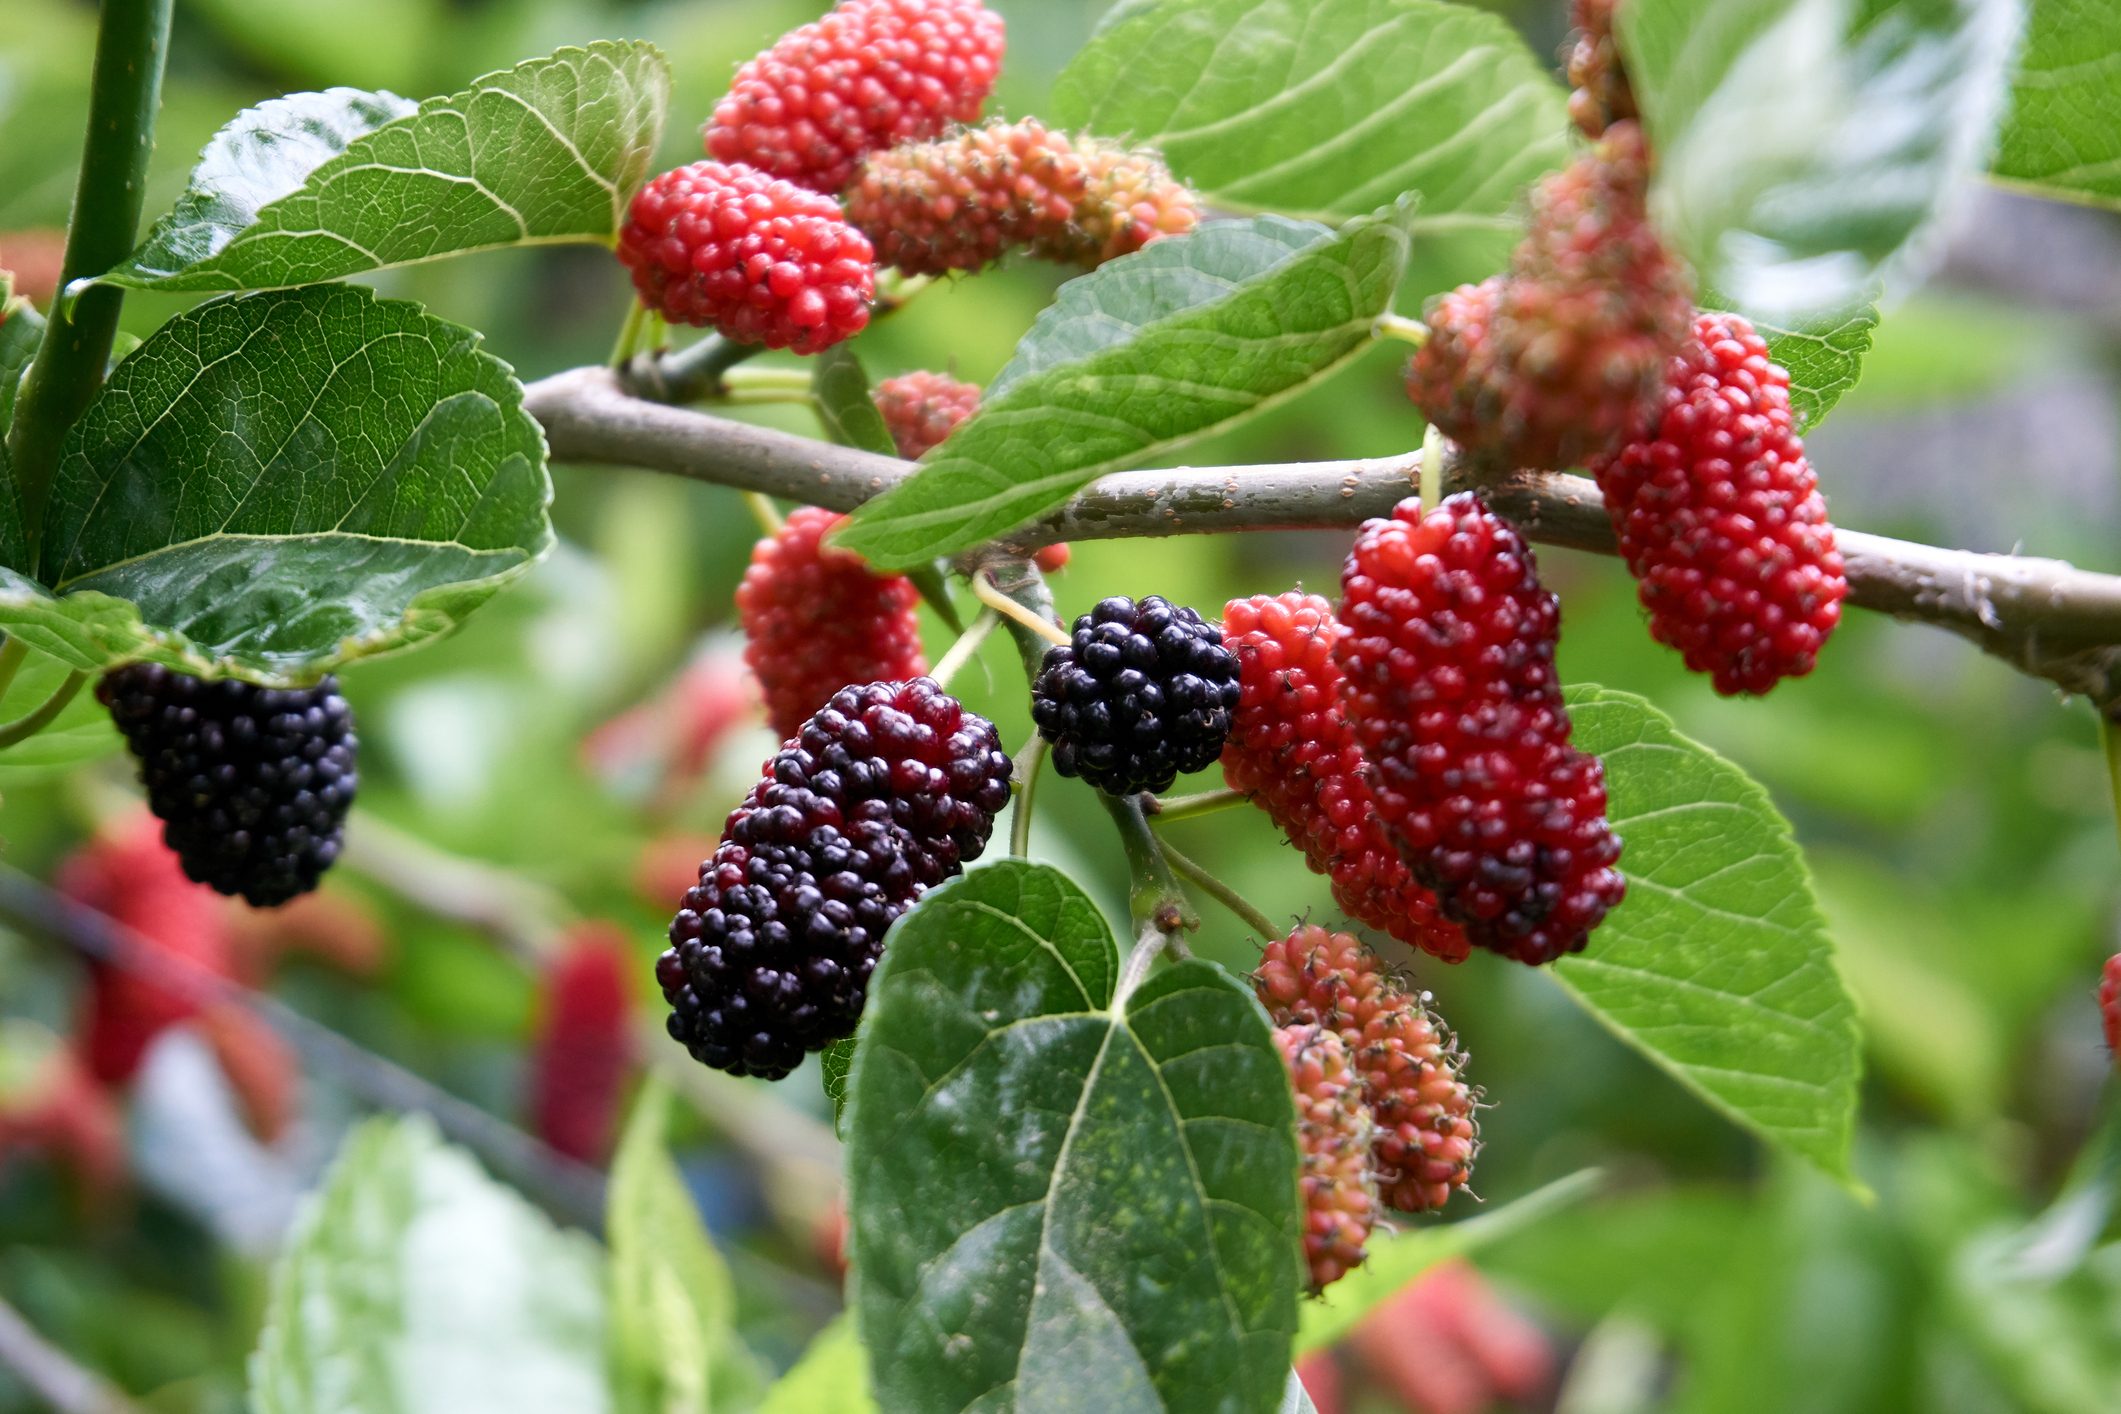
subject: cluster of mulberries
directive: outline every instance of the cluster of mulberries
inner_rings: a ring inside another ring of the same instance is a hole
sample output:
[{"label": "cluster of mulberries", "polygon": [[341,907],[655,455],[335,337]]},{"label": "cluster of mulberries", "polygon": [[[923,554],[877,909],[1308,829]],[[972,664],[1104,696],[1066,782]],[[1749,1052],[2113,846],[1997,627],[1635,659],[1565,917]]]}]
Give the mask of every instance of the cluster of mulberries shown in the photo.
[{"label": "cluster of mulberries", "polygon": [[1540,585],[1530,547],[1474,493],[1459,493],[1425,516],[1417,500],[1404,501],[1390,518],[1365,522],[1344,567],[1341,621],[1349,631],[1333,648],[1344,673],[1344,707],[1370,766],[1378,814],[1417,878],[1436,892],[1444,915],[1461,925],[1471,943],[1535,965],[1576,950],[1622,896],[1618,840],[1609,827],[1602,765],[1570,745],[1571,726],[1554,668],[1559,602]]},{"label": "cluster of mulberries", "polygon": [[617,255],[630,271],[643,303],[673,322],[713,328],[735,342],[811,354],[849,337],[866,327],[874,291],[875,259],[869,241],[846,221],[837,201],[745,166],[702,161],[661,174],[637,193],[619,238]]},{"label": "cluster of mulberries", "polygon": [[873,152],[941,135],[951,124],[974,122],[999,73],[1005,47],[1005,23],[978,0],[843,0],[830,13],[791,32],[740,68],[726,97],[716,107],[702,137],[708,154],[723,162],[742,163],[819,193],[836,194],[849,184],[859,163]]},{"label": "cluster of mulberries", "polygon": [[1408,395],[1432,423],[1466,449],[1518,466],[1559,470],[1610,450],[1656,406],[1669,358],[1682,347],[1692,320],[1691,278],[1648,222],[1648,158],[1639,123],[1615,123],[1591,150],[1535,188],[1528,232],[1514,254],[1508,274],[1440,296],[1427,312],[1431,333],[1408,370]]},{"label": "cluster of mulberries", "polygon": [[1464,959],[1470,947],[1461,929],[1440,916],[1434,895],[1415,880],[1377,819],[1365,762],[1341,703],[1343,676],[1332,649],[1347,632],[1324,597],[1293,592],[1231,601],[1225,606],[1222,641],[1238,662],[1241,696],[1221,758],[1226,783],[1261,807],[1304,856],[1311,869],[1330,878],[1334,900],[1349,917],[1449,962]]},{"label": "cluster of mulberries", "polygon": [[968,129],[932,142],[895,148],[868,159],[845,198],[850,219],[874,242],[880,262],[914,276],[981,269],[1013,249],[1065,264],[1094,266],[1195,226],[1200,216],[1197,201],[1156,156],[1083,136],[1070,136],[1029,119]]},{"label": "cluster of mulberries", "polygon": [[967,711],[929,678],[843,688],[768,762],[763,778],[728,817],[720,843],[674,917],[656,975],[671,1010],[668,1032],[702,1063],[740,1075],[781,1078],[811,1052],[853,1033],[887,929],[926,889],[956,874],[985,848],[995,816],[1008,801],[1011,764],[990,722]]},{"label": "cluster of mulberries", "polygon": [[1476,1113],[1480,1096],[1462,1079],[1465,1057],[1429,1007],[1428,995],[1408,992],[1356,938],[1315,926],[1302,926],[1266,947],[1253,980],[1256,994],[1278,1026],[1315,1026],[1337,1034],[1361,1079],[1364,1099],[1372,1115],[1371,1167],[1380,1196],[1388,1206],[1405,1213],[1435,1210],[1469,1182],[1479,1143]]},{"label": "cluster of mulberries", "polygon": [[1709,673],[1721,694],[1765,693],[1783,678],[1806,675],[1838,621],[1848,586],[1833,531],[1790,406],[1788,373],[1772,362],[1768,346],[1744,319],[1706,312],[1696,319],[1692,339],[1670,365],[1661,408],[1642,435],[1592,465],[1656,640],[1680,650],[1689,669]]},{"label": "cluster of mulberries", "polygon": [[1347,1046],[1337,1031],[1322,1025],[1299,1024],[1279,1026],[1274,1034],[1294,1091],[1301,1162],[1301,1191],[1305,1206],[1303,1246],[1314,1294],[1363,1263],[1367,1239],[1376,1219],[1377,1190],[1370,1166],[1373,1119]]},{"label": "cluster of mulberries", "polygon": [[795,509],[781,529],[759,541],[735,598],[746,641],[745,660],[761,683],[771,730],[784,738],[794,736],[815,711],[848,684],[915,678],[926,671],[917,618],[918,590],[905,576],[874,573],[857,555],[824,545],[824,538],[846,518],[826,510],[807,507]]},{"label": "cluster of mulberries", "polygon": [[273,689],[231,679],[207,681],[144,662],[115,669],[101,679],[96,692],[139,763],[151,810],[164,822],[166,839],[190,878],[261,907],[277,905],[314,888],[337,857],[358,781],[352,712],[330,676],[308,689]]},{"label": "cluster of mulberries", "polygon": [[1033,688],[1032,716],[1051,750],[1055,769],[1115,795],[1168,789],[1178,775],[1204,769],[1221,754],[1240,695],[1236,658],[1224,648],[1220,634],[1192,610],[1151,594],[1138,602],[1125,597],[1109,597],[1075,621],[1070,643],[1049,648]]},{"label": "cluster of mulberries", "polygon": [[916,461],[944,441],[956,427],[974,414],[981,400],[981,387],[937,372],[918,371],[879,381],[871,394],[901,457]]},{"label": "cluster of mulberries", "polygon": [[1614,19],[1621,0],[1573,0],[1571,17],[1574,29],[1566,59],[1566,74],[1572,88],[1567,109],[1573,122],[1587,137],[1598,138],[1614,123],[1636,119],[1640,115],[1614,37]]}]

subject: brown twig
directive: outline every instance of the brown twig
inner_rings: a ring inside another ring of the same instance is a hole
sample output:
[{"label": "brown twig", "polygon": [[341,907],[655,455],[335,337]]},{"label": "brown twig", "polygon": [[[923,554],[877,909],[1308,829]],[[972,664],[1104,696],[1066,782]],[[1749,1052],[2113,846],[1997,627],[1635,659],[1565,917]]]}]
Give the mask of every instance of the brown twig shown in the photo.
[{"label": "brown twig", "polygon": [[[2111,707],[2121,703],[2121,576],[2089,572],[2057,560],[1948,549],[1842,529],[1838,534],[1856,606],[1955,632],[2020,669]],[[556,460],[638,467],[848,511],[912,474],[905,462],[628,396],[608,369],[582,367],[530,385],[525,406],[543,425]],[[1421,467],[1420,453],[1381,459],[1124,472],[1097,479],[1055,513],[1010,536],[1018,549],[1063,541],[1254,530],[1345,527],[1384,513],[1413,490]],[[1518,472],[1491,477],[1448,463],[1441,478],[1447,490],[1478,484],[1498,509],[1538,542],[1606,554],[1617,549],[1596,485],[1579,476]]]}]

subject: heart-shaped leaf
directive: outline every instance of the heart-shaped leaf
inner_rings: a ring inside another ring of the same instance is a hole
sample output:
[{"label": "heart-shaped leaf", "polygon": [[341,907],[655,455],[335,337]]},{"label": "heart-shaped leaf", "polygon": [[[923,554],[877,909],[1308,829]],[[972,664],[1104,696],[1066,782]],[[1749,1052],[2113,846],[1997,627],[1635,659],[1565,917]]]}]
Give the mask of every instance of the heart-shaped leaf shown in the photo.
[{"label": "heart-shaped leaf", "polygon": [[749,1407],[765,1384],[756,1363],[734,1330],[735,1300],[730,1273],[708,1235],[677,1168],[663,1146],[669,1095],[652,1084],[638,1100],[613,1162],[605,1225],[610,1249],[613,1347],[620,1378],[635,1397],[633,1407],[658,1409],[667,1414],[704,1414],[715,1409]]},{"label": "heart-shaped leaf", "polygon": [[1024,1410],[1083,1406],[1109,1411],[1273,1411],[1285,1390],[1301,1275],[1294,1109],[1265,1015],[1243,984],[1207,962],[1181,962],[1118,996],[1119,953],[1093,901],[1057,870],[1013,859],[975,871],[930,894],[896,926],[874,980],[856,1055],[847,1118],[856,1301],[880,1404],[887,1408]]},{"label": "heart-shaped leaf", "polygon": [[242,114],[207,145],[182,199],[128,261],[102,278],[126,286],[172,290],[239,290],[300,285],[463,252],[521,244],[614,240],[632,195],[647,177],[668,97],[668,67],[653,45],[631,40],[571,48],[480,78],[464,91],[412,106],[393,95],[342,89],[278,99]]},{"label": "heart-shaped leaf", "polygon": [[480,350],[475,333],[353,286],[326,285],[212,301],[169,321],[121,366],[67,438],[45,530],[41,584],[0,571],[0,626],[81,669],[144,657],[203,672],[228,671],[262,680],[302,680],[340,662],[390,651],[444,633],[542,554],[550,540],[543,434],[521,408],[522,389],[506,365]]},{"label": "heart-shaped leaf", "polygon": [[2014,0],[1632,0],[1619,11],[1620,37],[1632,83],[1659,156],[1655,214],[1705,279],[1748,313],[1785,326],[1858,305],[1904,268],[1952,191],[1985,165],[2002,104],[2021,17]]},{"label": "heart-shaped leaf", "polygon": [[2121,9],[2108,0],[2031,0],[2024,45],[2011,86],[2013,107],[2004,126],[1991,170],[1997,175],[2045,193],[2121,206],[2121,71]]},{"label": "heart-shaped leaf", "polygon": [[1848,1183],[1860,1068],[1859,1030],[1801,854],[1766,792],[1736,766],[1677,732],[1670,720],[1640,697],[1591,685],[1568,690],[1576,746],[1604,759],[1613,825],[1623,839],[1628,896],[1592,936],[1585,953],[1558,961],[1552,973],[1590,1012],[1620,1037],[1738,1123]]},{"label": "heart-shaped leaf", "polygon": [[1516,235],[1521,190],[1568,157],[1563,94],[1548,70],[1501,17],[1434,0],[1153,0],[1114,14],[1060,76],[1054,98],[1058,121],[1157,146],[1175,170],[1224,208],[1273,211],[1334,221],[1365,214],[1409,191],[1421,194],[1415,234],[1483,237],[1492,264],[1499,265]]},{"label": "heart-shaped leaf", "polygon": [[1373,322],[1392,302],[1409,250],[1406,208],[1395,208],[1333,229],[1274,217],[1212,223],[1189,235],[1161,241],[1068,283],[1030,330],[976,412],[903,483],[858,509],[839,541],[884,568],[900,568],[966,548],[1045,514],[1100,474],[1148,460],[1286,399],[1327,375],[1370,343]]},{"label": "heart-shaped leaf", "polygon": [[558,1230],[520,1195],[488,1178],[469,1156],[441,1142],[425,1118],[369,1121],[349,1135],[322,1190],[311,1199],[275,1269],[261,1340],[250,1362],[251,1407],[261,1414],[314,1414],[320,1410],[437,1414],[503,1409],[518,1414],[597,1414],[612,1407],[605,1373],[603,1263],[593,1242]]}]

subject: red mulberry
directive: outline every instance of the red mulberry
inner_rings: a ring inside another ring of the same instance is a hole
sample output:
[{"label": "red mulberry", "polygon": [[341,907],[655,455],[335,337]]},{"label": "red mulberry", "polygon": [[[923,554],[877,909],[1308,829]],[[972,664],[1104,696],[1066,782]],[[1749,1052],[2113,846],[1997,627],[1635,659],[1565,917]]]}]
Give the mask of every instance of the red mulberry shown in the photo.
[{"label": "red mulberry", "polygon": [[1377,820],[1362,753],[1342,709],[1342,672],[1332,656],[1333,645],[1347,634],[1324,597],[1295,592],[1230,601],[1224,609],[1223,644],[1238,660],[1241,697],[1221,759],[1227,785],[1249,796],[1302,852],[1313,871],[1330,877],[1334,899],[1349,917],[1447,961],[1463,960],[1470,948],[1462,931],[1439,915],[1434,895],[1415,880]]},{"label": "red mulberry", "polygon": [[1648,159],[1637,123],[1615,124],[1600,144],[1534,190],[1529,233],[1516,250],[1508,275],[1442,295],[1429,307],[1430,336],[1408,369],[1408,394],[1428,419],[1463,447],[1521,467],[1559,469],[1611,450],[1657,404],[1668,360],[1685,341],[1692,314],[1690,276],[1648,223]]},{"label": "red mulberry", "polygon": [[531,1052],[530,1110],[535,1133],[551,1148],[581,1162],[600,1165],[608,1159],[617,1131],[633,1056],[633,1006],[631,981],[636,962],[622,932],[612,925],[593,923],[571,928],[540,978],[537,1022]]},{"label": "red mulberry", "polygon": [[1369,1172],[1372,1119],[1346,1046],[1334,1030],[1314,1025],[1291,1025],[1274,1032],[1294,1089],[1302,1163],[1301,1186],[1305,1207],[1303,1244],[1313,1292],[1320,1291],[1362,1263],[1368,1236],[1376,1217],[1376,1193]]},{"label": "red mulberry", "polygon": [[792,512],[782,530],[759,541],[735,598],[746,641],[745,659],[761,683],[771,729],[782,737],[793,737],[809,717],[842,688],[852,684],[917,677],[927,670],[918,632],[918,590],[905,576],[877,574],[854,554],[825,546],[822,539],[845,518],[830,511],[805,507]]},{"label": "red mulberry", "polygon": [[1415,499],[1362,526],[1344,569],[1341,619],[1349,631],[1333,650],[1345,674],[1343,704],[1372,773],[1378,815],[1416,877],[1436,892],[1445,916],[1461,924],[1472,943],[1533,964],[1577,950],[1625,891],[1616,863],[1621,845],[1608,823],[1602,766],[1569,745],[1571,729],[1553,666],[1559,623],[1558,601],[1540,586],[1530,547],[1475,494],[1461,492],[1424,517]]},{"label": "red mulberry", "polygon": [[976,0],[843,0],[832,12],[793,31],[739,69],[728,94],[716,107],[703,137],[707,154],[720,161],[745,163],[816,192],[836,195],[850,182],[859,163],[872,152],[937,136],[953,123],[974,122],[997,77],[1006,47],[1003,19]]},{"label": "red mulberry", "polygon": [[1670,365],[1662,409],[1648,434],[1592,465],[1656,640],[1680,651],[1689,669],[1709,673],[1720,694],[1766,693],[1782,678],[1807,675],[1838,622],[1848,587],[1835,536],[1790,410],[1788,373],[1772,362],[1768,346],[1743,318],[1706,312],[1696,319],[1692,341]]},{"label": "red mulberry", "polygon": [[867,325],[876,265],[869,240],[846,222],[836,201],[744,166],[701,161],[660,175],[636,194],[616,249],[645,304],[675,323],[710,327],[734,342],[811,354],[859,333]]},{"label": "red mulberry", "polygon": [[1199,221],[1198,201],[1155,155],[1049,129],[1034,120],[969,129],[934,142],[895,149],[870,158],[846,196],[849,219],[875,242],[880,262],[912,275],[978,270],[1017,248],[1046,260],[1093,267],[1160,238],[1190,231]]},{"label": "red mulberry", "polygon": [[871,394],[902,458],[916,461],[941,443],[979,408],[981,388],[936,372],[918,371],[878,382]]},{"label": "red mulberry", "polygon": [[2098,996],[2103,1032],[2110,1055],[2117,1067],[2121,1067],[2121,953],[2109,958],[2103,967]]}]

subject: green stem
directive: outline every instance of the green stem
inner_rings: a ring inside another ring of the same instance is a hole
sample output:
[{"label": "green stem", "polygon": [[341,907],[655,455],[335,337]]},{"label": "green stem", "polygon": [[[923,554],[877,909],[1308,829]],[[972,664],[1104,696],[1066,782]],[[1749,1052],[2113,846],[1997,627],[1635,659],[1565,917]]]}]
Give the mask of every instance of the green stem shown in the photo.
[{"label": "green stem", "polygon": [[943,658],[936,663],[928,675],[940,686],[947,687],[954,676],[977,652],[997,625],[999,617],[992,609],[983,612],[966,631],[962,633]]},{"label": "green stem", "polygon": [[785,520],[771,498],[760,492],[743,492],[743,499],[766,537],[776,536],[785,528]]},{"label": "green stem", "polygon": [[1373,325],[1373,332],[1377,337],[1395,339],[1419,348],[1427,342],[1430,334],[1430,328],[1420,321],[1388,312],[1378,317]]},{"label": "green stem", "polygon": [[47,727],[69,704],[86,681],[87,674],[74,670],[44,703],[25,717],[0,728],[0,750],[6,750],[36,735]]},{"label": "green stem", "polygon": [[1277,928],[1267,916],[1218,877],[1165,841],[1160,840],[1161,853],[1170,866],[1202,889],[1255,931],[1263,944],[1281,936],[1286,930]]},{"label": "green stem", "polygon": [[721,380],[724,387],[732,394],[756,390],[768,390],[797,393],[806,399],[812,396],[813,378],[809,369],[736,367],[728,370]]},{"label": "green stem", "polygon": [[1443,467],[1445,456],[1444,439],[1439,429],[1432,424],[1425,431],[1420,464],[1419,496],[1424,511],[1436,509],[1443,498]]},{"label": "green stem", "polygon": [[1247,803],[1250,797],[1233,789],[1224,788],[1158,800],[1149,813],[1152,824],[1164,824],[1204,816]]},{"label": "green stem", "polygon": [[8,443],[28,547],[28,570],[36,566],[45,513],[66,433],[101,388],[123,304],[122,288],[98,284],[74,294],[73,283],[101,275],[124,260],[134,246],[141,216],[174,0],[104,0],[92,81],[89,122],[62,267],[60,296],[54,300],[45,335],[22,386]]},{"label": "green stem", "polygon": [[0,643],[0,702],[4,700],[29,652],[28,646],[18,638],[10,636]]},{"label": "green stem", "polygon": [[1027,858],[1036,789],[1048,748],[1043,736],[1035,734],[1015,759],[1013,774],[1017,784],[1014,815],[1012,819],[1010,853],[1017,858]]},{"label": "green stem", "polygon": [[644,304],[635,298],[631,303],[614,346],[609,365],[615,369],[624,369],[639,350],[643,332],[646,326],[648,311]]},{"label": "green stem", "polygon": [[634,358],[625,370],[624,380],[630,393],[643,399],[672,404],[692,403],[726,396],[729,386],[724,376],[740,364],[767,351],[762,345],[739,344],[717,335],[709,335],[678,351]]},{"label": "green stem", "polygon": [[1167,935],[1197,927],[1199,920],[1148,823],[1137,796],[1121,797],[1099,792],[1100,800],[1117,827],[1130,871],[1130,913],[1137,928],[1155,927]]},{"label": "green stem", "polygon": [[2117,828],[2121,828],[2121,719],[2108,715],[2101,718],[2102,741],[2108,769],[2111,794],[2116,812]]}]

